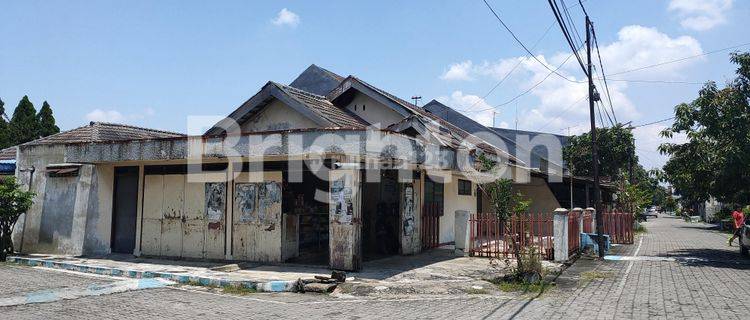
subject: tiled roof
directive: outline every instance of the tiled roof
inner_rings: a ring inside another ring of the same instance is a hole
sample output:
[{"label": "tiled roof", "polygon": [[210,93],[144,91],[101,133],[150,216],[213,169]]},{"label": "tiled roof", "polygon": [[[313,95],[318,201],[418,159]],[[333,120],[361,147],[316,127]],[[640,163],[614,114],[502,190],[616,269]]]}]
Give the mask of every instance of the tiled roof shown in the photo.
[{"label": "tiled roof", "polygon": [[288,94],[293,98],[306,106],[311,110],[321,117],[329,121],[338,127],[355,128],[365,127],[366,123],[355,115],[333,105],[326,97],[310,93],[293,87],[275,83],[279,88]]},{"label": "tiled roof", "polygon": [[[480,138],[473,135],[443,119],[415,105],[370,84],[351,75],[350,78],[381,94],[387,98],[405,108],[420,118],[425,124],[428,130],[440,140],[444,142],[448,147],[455,148],[460,147],[464,140],[485,152],[493,154],[498,151],[502,153],[501,155],[514,160],[520,163],[521,161],[510,154],[492,147],[489,143]],[[408,121],[407,117],[404,121]]]},{"label": "tiled roof", "polygon": [[17,151],[15,146],[11,147],[10,147],[0,150],[0,160],[15,160],[16,158],[16,151]]},{"label": "tiled roof", "polygon": [[326,95],[340,83],[344,78],[339,75],[319,66],[312,64],[295,79],[289,86],[312,93],[320,95]]},{"label": "tiled roof", "polygon": [[166,131],[119,124],[100,122],[91,122],[89,125],[62,132],[28,142],[21,145],[33,145],[56,144],[87,142],[101,142],[112,141],[135,140],[165,138],[180,137],[185,136],[184,134]]}]

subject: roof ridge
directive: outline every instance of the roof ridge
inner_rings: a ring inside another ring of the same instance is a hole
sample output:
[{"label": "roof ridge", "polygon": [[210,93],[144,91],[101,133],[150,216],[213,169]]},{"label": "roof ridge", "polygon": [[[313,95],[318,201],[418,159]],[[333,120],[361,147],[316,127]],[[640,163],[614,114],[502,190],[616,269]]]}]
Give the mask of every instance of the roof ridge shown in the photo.
[{"label": "roof ridge", "polygon": [[297,88],[287,85],[273,81],[269,81],[272,83],[276,85],[281,87],[281,89],[294,91],[299,93],[311,96],[314,98],[316,98],[330,102],[325,96],[320,95],[313,93]]},{"label": "roof ridge", "polygon": [[[133,125],[117,123],[97,121],[91,121],[89,125],[90,126],[94,127],[103,125],[110,126],[124,127],[129,128],[147,131],[179,135],[186,135],[178,132],[169,131],[160,129],[156,129],[137,126]],[[75,128],[78,129],[80,128]]]}]

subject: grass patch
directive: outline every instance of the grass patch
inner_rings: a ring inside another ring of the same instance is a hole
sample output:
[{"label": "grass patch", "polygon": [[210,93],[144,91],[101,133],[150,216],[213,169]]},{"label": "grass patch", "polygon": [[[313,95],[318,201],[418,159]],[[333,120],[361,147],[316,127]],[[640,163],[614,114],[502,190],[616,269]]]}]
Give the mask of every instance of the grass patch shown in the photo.
[{"label": "grass patch", "polygon": [[246,295],[250,294],[257,293],[257,290],[243,286],[225,285],[227,286],[218,286],[214,284],[203,284],[198,281],[190,280],[182,285],[202,287],[215,290],[221,289],[219,290],[223,293],[238,295]]},{"label": "grass patch", "polygon": [[647,228],[641,224],[639,224],[641,223],[637,224],[634,230],[635,233],[638,234],[643,234],[648,232]]},{"label": "grass patch", "polygon": [[596,279],[604,279],[609,278],[610,274],[606,272],[594,271],[589,271],[581,273],[581,279],[590,281]]},{"label": "grass patch", "polygon": [[536,293],[541,293],[545,292],[549,288],[555,285],[553,284],[543,282],[533,283],[513,282],[507,281],[503,281],[498,284],[500,290],[506,292]]},{"label": "grass patch", "polygon": [[579,285],[585,285],[589,283],[594,280],[602,280],[607,278],[611,276],[611,274],[607,272],[593,271],[588,271],[586,272],[582,272],[580,275]]},{"label": "grass patch", "polygon": [[222,292],[224,293],[236,295],[247,295],[257,293],[257,291],[256,290],[252,288],[248,288],[244,286],[224,286]]}]

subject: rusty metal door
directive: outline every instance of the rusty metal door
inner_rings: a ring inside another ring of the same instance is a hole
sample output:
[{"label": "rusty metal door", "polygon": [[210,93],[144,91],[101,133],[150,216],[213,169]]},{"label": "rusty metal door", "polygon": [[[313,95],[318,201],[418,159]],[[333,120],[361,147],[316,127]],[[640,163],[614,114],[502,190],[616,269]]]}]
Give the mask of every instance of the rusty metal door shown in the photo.
[{"label": "rusty metal door", "polygon": [[443,214],[444,185],[429,178],[430,177],[425,177],[424,186],[424,204],[422,208],[421,223],[421,241],[423,249],[428,249],[438,247],[439,243],[440,218]]}]

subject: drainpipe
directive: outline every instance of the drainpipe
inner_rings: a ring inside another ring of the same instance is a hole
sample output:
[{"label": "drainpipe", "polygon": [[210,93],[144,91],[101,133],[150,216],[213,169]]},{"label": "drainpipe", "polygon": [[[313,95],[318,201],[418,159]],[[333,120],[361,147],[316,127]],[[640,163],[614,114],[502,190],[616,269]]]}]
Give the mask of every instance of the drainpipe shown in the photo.
[{"label": "drainpipe", "polygon": [[[24,214],[24,219],[23,228],[21,231],[21,242],[19,245],[19,253],[23,253],[23,248],[25,232],[27,225],[26,226],[28,216],[28,212],[27,212],[25,213]],[[20,170],[18,171],[26,171],[30,172],[29,180],[28,185],[28,190],[29,192],[32,188],[33,181],[33,177],[35,170],[35,168],[36,167],[32,166],[28,169]]]}]

